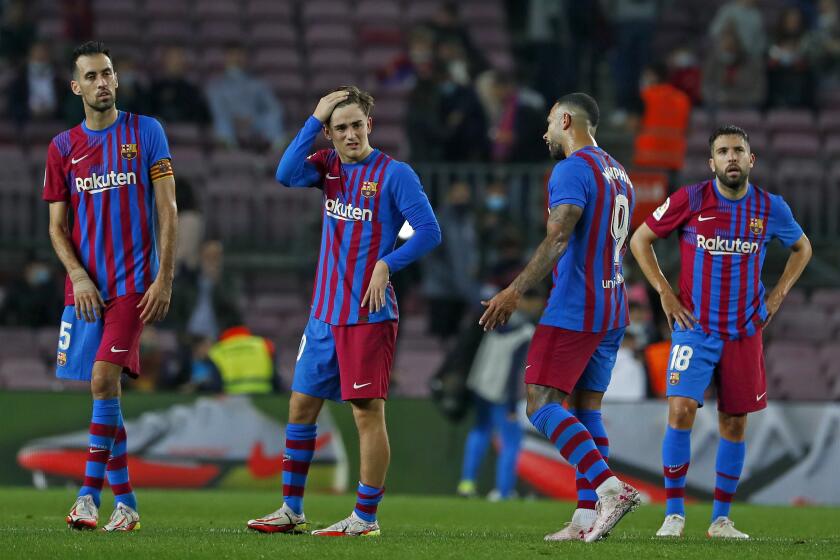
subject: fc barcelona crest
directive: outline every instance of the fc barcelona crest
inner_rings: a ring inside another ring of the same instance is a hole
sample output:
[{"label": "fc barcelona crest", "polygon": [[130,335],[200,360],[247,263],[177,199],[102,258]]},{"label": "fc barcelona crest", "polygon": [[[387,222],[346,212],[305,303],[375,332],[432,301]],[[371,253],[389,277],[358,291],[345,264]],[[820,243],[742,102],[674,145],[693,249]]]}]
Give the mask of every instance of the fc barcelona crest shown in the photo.
[{"label": "fc barcelona crest", "polygon": [[668,381],[670,385],[676,385],[679,383],[680,379],[680,373],[676,371],[673,371],[669,373],[669,377]]},{"label": "fc barcelona crest", "polygon": [[764,226],[762,218],[752,218],[750,222],[750,231],[756,235],[760,235],[763,231]]},{"label": "fc barcelona crest", "polygon": [[121,144],[121,155],[123,159],[134,159],[137,155],[137,146],[136,142],[131,144]]},{"label": "fc barcelona crest", "polygon": [[377,191],[378,182],[366,181],[362,183],[361,191],[361,195],[366,198],[372,198],[376,195]]},{"label": "fc barcelona crest", "polygon": [[64,352],[59,351],[57,355],[57,364],[62,367],[66,365],[67,361],[66,353]]}]

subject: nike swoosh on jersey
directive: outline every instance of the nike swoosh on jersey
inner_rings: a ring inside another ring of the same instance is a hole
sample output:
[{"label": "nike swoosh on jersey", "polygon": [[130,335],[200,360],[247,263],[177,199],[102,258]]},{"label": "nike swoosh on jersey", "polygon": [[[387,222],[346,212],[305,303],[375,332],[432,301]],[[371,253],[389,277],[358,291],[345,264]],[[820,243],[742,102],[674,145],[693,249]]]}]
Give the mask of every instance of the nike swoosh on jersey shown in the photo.
[{"label": "nike swoosh on jersey", "polygon": [[91,154],[87,154],[77,159],[75,158],[71,158],[71,164],[75,165],[76,164],[88,157]]},{"label": "nike swoosh on jersey", "polygon": [[326,174],[326,178],[332,180],[336,179],[340,179],[340,176],[335,176],[328,174]]},{"label": "nike swoosh on jersey", "polygon": [[698,217],[698,221],[703,222],[703,221],[707,221],[715,219],[715,216],[709,217],[705,217],[705,218],[701,215],[699,216]]},{"label": "nike swoosh on jersey", "polygon": [[353,387],[355,389],[360,389],[367,386],[372,384],[372,382],[365,383],[360,385],[354,382]]},{"label": "nike swoosh on jersey", "polygon": [[113,353],[119,353],[126,352],[129,350],[127,349],[118,349],[114,346],[112,346],[110,350]]}]

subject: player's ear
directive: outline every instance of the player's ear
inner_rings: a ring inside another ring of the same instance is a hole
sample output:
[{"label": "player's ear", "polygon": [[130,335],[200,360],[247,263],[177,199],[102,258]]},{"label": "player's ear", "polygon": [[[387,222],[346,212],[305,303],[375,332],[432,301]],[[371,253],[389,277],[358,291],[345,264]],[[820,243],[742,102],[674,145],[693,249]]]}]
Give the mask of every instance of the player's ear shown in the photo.
[{"label": "player's ear", "polygon": [[328,125],[324,124],[322,128],[323,134],[326,139],[331,141],[332,140]]},{"label": "player's ear", "polygon": [[755,163],[756,159],[756,154],[752,152],[750,154],[750,162],[749,166],[751,170],[752,169]]},{"label": "player's ear", "polygon": [[373,121],[372,117],[369,116],[367,119],[367,131],[369,135],[372,131],[373,125]]},{"label": "player's ear", "polygon": [[118,88],[118,76],[116,71],[113,72],[114,85],[115,89]]},{"label": "player's ear", "polygon": [[70,88],[73,93],[78,96],[81,96],[82,94],[81,88],[78,82],[74,79],[70,81]]},{"label": "player's ear", "polygon": [[709,161],[709,165],[710,169],[713,173],[715,172],[715,168],[714,159],[710,157],[708,161]]}]

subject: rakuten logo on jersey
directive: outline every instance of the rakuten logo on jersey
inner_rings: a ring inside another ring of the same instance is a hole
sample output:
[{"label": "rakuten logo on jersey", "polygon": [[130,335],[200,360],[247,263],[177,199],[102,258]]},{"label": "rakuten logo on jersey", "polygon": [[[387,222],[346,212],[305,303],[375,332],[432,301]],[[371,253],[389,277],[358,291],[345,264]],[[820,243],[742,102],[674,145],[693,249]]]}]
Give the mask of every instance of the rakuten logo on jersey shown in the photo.
[{"label": "rakuten logo on jersey", "polygon": [[349,221],[372,221],[372,210],[358,207],[342,202],[336,197],[335,199],[328,199],[325,203],[325,207],[327,215],[340,220]]},{"label": "rakuten logo on jersey", "polygon": [[93,194],[107,190],[123,186],[137,184],[136,173],[131,171],[127,173],[123,172],[117,173],[113,171],[105,175],[99,175],[94,173],[89,177],[76,177],[75,184],[78,192],[87,192]]},{"label": "rakuten logo on jersey", "polygon": [[745,241],[741,239],[724,239],[719,236],[707,238],[701,235],[697,235],[697,247],[705,249],[712,255],[732,255],[755,254],[759,253],[759,243],[752,241]]}]

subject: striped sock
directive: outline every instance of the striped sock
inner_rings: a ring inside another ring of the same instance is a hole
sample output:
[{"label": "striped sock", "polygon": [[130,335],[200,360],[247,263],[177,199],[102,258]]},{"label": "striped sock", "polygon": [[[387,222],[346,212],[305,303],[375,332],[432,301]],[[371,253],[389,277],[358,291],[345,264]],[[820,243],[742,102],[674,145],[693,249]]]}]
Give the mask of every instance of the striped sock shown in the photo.
[{"label": "striped sock", "polygon": [[359,482],[357,493],[357,502],[354,509],[356,515],[365,521],[375,523],[378,505],[381,501],[384,495],[385,488],[380,488],[369,486]]},{"label": "striped sock", "polygon": [[120,413],[118,428],[111,453],[111,456],[108,462],[106,471],[109,485],[115,497],[115,504],[123,503],[136,511],[137,509],[137,501],[136,496],[131,486],[127,462],[127,437],[122,415]]},{"label": "striped sock", "polygon": [[614,476],[598,450],[591,436],[584,426],[571,414],[558,404],[552,403],[543,406],[530,417],[532,424],[552,442],[558,449],[563,457],[583,474],[593,488],[597,489],[600,485]]},{"label": "striped sock", "polygon": [[119,421],[120,411],[119,399],[93,400],[92,418],[89,429],[89,445],[88,456],[86,464],[84,482],[79,492],[79,496],[91,495],[95,504],[99,507],[101,490],[104,482],[106,467],[113,445]]},{"label": "striped sock", "polygon": [[[601,410],[594,410],[579,409],[570,411],[584,426],[590,434],[598,449],[605,461],[607,461],[609,454],[609,442],[605,428],[603,424]],[[577,506],[577,510],[591,510],[594,512],[598,498],[594,489],[587,479],[582,475],[580,471],[576,471],[576,481],[578,501]]]},{"label": "striped sock", "polygon": [[744,462],[745,454],[745,442],[733,442],[720,437],[716,460],[716,484],[712,514],[712,521],[722,516],[729,517],[731,502],[735,494]]},{"label": "striped sock", "polygon": [[314,454],[317,425],[313,424],[298,424],[288,423],[286,429],[286,448],[283,461],[283,471],[282,475],[284,502],[298,515],[303,514],[303,498],[307,475]]},{"label": "striped sock", "polygon": [[690,436],[691,430],[681,430],[667,426],[662,448],[663,468],[666,496],[666,515],[678,514],[685,517],[684,501],[686,477],[689,466],[691,452],[690,447]]}]

